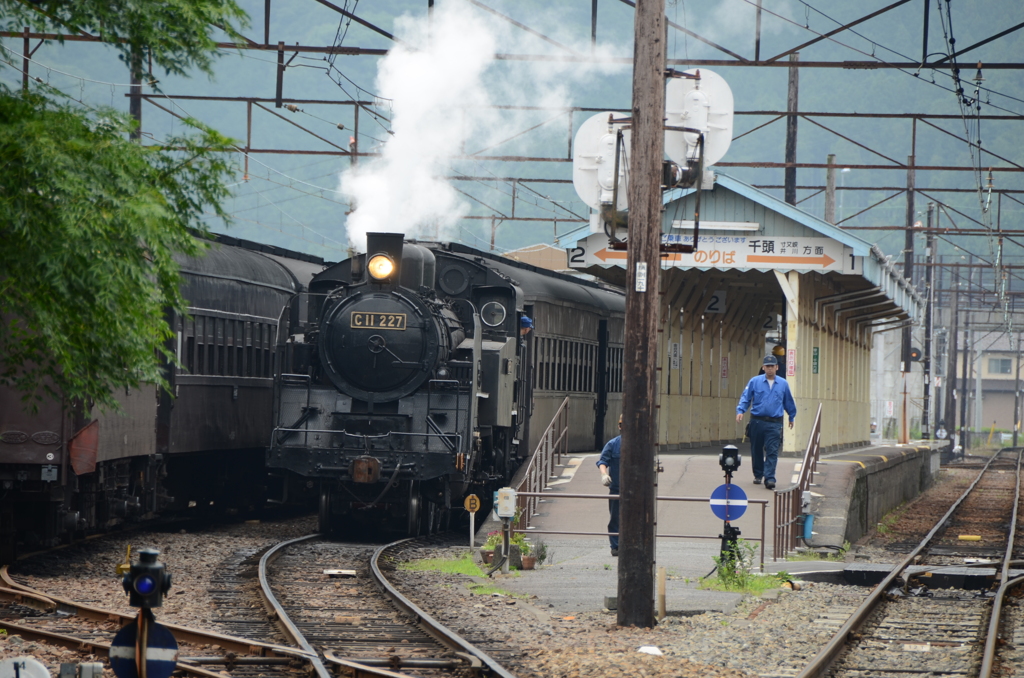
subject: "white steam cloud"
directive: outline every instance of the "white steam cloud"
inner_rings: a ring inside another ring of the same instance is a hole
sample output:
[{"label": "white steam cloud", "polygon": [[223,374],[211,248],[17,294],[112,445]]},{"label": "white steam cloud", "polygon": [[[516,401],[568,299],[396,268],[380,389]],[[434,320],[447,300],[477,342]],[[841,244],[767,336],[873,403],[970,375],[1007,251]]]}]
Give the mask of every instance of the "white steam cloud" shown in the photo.
[{"label": "white steam cloud", "polygon": [[[352,201],[353,211],[345,222],[351,247],[364,252],[367,232],[402,232],[410,236],[444,241],[457,239],[456,225],[471,207],[468,199],[442,178],[454,172],[451,157],[495,147],[487,153],[512,154],[524,150],[521,139],[508,138],[557,115],[553,110],[514,111],[489,107],[499,103],[539,107],[568,106],[568,89],[574,84],[624,68],[600,64],[608,54],[604,49],[587,62],[496,61],[495,55],[500,52],[565,56],[572,52],[589,56],[592,46],[574,46],[560,40],[560,48],[457,0],[444,0],[436,5],[430,22],[423,17],[404,16],[396,20],[394,33],[400,41],[379,64],[376,88],[379,96],[392,100],[391,130],[377,156],[341,173],[340,190]],[[565,116],[549,131],[564,142]],[[545,127],[526,135],[536,144]]]}]

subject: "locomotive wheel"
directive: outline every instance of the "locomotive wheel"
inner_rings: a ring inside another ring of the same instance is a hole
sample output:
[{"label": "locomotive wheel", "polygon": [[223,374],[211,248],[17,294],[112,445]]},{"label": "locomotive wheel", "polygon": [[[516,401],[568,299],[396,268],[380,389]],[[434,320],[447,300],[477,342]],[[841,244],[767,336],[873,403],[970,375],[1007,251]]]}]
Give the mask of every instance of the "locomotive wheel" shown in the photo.
[{"label": "locomotive wheel", "polygon": [[327,489],[322,489],[320,494],[318,520],[318,528],[320,533],[325,534],[330,534],[334,531],[335,527],[333,523],[333,517],[331,514],[331,494]]},{"label": "locomotive wheel", "polygon": [[421,533],[421,527],[420,523],[423,501],[418,482],[414,481],[410,483],[410,492],[408,501],[407,518],[407,535],[411,537],[418,537]]},{"label": "locomotive wheel", "polygon": [[438,531],[440,511],[435,503],[430,501],[426,501],[423,510],[423,534],[428,535],[434,534]]}]

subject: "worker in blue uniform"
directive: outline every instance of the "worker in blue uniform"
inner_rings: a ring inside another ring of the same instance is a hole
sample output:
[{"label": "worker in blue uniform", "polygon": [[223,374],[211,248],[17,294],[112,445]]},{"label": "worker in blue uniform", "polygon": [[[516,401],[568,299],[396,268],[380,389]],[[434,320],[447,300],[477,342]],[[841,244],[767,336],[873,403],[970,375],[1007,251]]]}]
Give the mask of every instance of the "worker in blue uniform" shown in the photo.
[{"label": "worker in blue uniform", "polygon": [[776,484],[776,470],[783,429],[784,412],[789,415],[789,429],[793,428],[797,411],[794,399],[785,379],[777,375],[778,362],[775,356],[769,354],[763,359],[764,374],[760,374],[749,381],[742,394],[737,409],[736,421],[741,423],[748,407],[751,413],[751,421],[749,426],[754,483],[759,485],[763,479],[766,489],[773,490]]},{"label": "worker in blue uniform", "polygon": [[[621,434],[613,438],[606,443],[596,464],[602,475],[602,484],[609,488],[609,495],[619,495],[619,474],[621,451],[621,440],[622,418],[620,414],[618,425]],[[618,556],[619,536],[619,499],[609,499],[609,509],[610,517],[608,528],[611,552],[611,556]]]}]

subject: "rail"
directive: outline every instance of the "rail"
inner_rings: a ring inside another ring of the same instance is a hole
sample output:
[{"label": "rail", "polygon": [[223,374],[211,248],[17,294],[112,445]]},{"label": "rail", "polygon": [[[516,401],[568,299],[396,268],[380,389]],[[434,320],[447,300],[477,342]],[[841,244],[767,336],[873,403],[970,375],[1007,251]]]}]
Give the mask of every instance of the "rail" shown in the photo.
[{"label": "rail", "polygon": [[790,487],[776,491],[774,516],[775,522],[773,545],[773,560],[777,561],[796,549],[797,539],[803,536],[798,534],[798,527],[803,527],[804,513],[804,495],[811,487],[820,457],[821,417],[823,405],[819,404],[801,466],[797,483]]},{"label": "rail", "polygon": [[315,649],[311,646],[297,626],[293,623],[282,606],[272,592],[267,573],[268,566],[282,554],[285,548],[293,544],[317,538],[320,534],[313,534],[279,543],[265,553],[261,558],[258,565],[258,578],[260,586],[259,591],[267,606],[272,609],[277,626],[288,639],[296,646],[310,655],[309,661],[312,670],[308,673],[318,678],[333,678],[332,674],[319,658]]},{"label": "rail", "polygon": [[[912,565],[919,561],[919,557],[945,527],[947,523],[978,485],[986,472],[999,455],[992,456],[972,482],[924,538],[905,558],[900,564],[896,565],[874,589],[829,641],[796,678],[821,678],[826,675],[831,665],[844,650],[849,639],[856,637],[862,625],[876,610],[883,600],[886,593],[898,578]],[[1020,461],[1018,456],[1018,493],[1016,498],[1019,502],[1019,479]],[[1014,544],[1015,534],[1011,533],[1008,537],[1009,544]],[[998,611],[993,610],[992,615],[998,615]],[[980,678],[988,678],[982,672]],[[1016,529],[1016,520],[1012,526]]]},{"label": "rail", "polygon": [[566,396],[547,427],[526,466],[516,474],[520,481],[512,487],[517,491],[517,516],[514,526],[515,530],[524,530],[529,528],[533,517],[537,514],[541,493],[553,477],[555,467],[561,465],[562,454],[568,454],[569,408],[570,398]]},{"label": "rail", "polygon": [[[985,646],[982,653],[982,662],[979,672],[979,678],[989,678],[995,670],[995,662],[998,644],[1000,640],[999,630],[1003,606],[1007,596],[1012,589],[1024,583],[1024,577],[1018,577],[1011,580],[1009,574],[1018,526],[1018,511],[1015,511],[1011,519],[1007,544],[1000,573],[1000,585],[994,598]],[[1022,460],[1023,455],[1018,454],[1017,462],[1015,490],[1013,506],[1020,507],[1021,495],[1021,482]]]},{"label": "rail", "polygon": [[423,629],[440,643],[468,661],[472,662],[475,675],[482,675],[491,678],[516,678],[487,654],[464,638],[456,634],[428,614],[397,590],[382,572],[380,566],[380,560],[387,550],[413,540],[405,539],[379,547],[374,553],[371,560],[371,570],[374,578],[399,609],[417,620]]}]

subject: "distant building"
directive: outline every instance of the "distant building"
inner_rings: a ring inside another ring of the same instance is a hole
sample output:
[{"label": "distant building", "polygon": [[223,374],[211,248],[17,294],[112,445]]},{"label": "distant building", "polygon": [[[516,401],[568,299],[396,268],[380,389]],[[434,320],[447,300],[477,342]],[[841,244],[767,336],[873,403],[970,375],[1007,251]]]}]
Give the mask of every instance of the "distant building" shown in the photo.
[{"label": "distant building", "polygon": [[[958,346],[957,376],[957,394],[962,393],[965,385],[960,383],[963,372],[963,359],[968,359],[968,377],[966,386],[968,409],[966,421],[968,427],[984,432],[993,428],[1012,431],[1014,420],[1015,393],[1020,346],[1004,332],[978,332],[974,337],[971,350],[965,353],[962,346]],[[980,385],[981,405],[976,402]]]},{"label": "distant building", "polygon": [[505,257],[541,268],[569,273],[566,250],[561,248],[546,244],[537,244],[504,253]]}]

